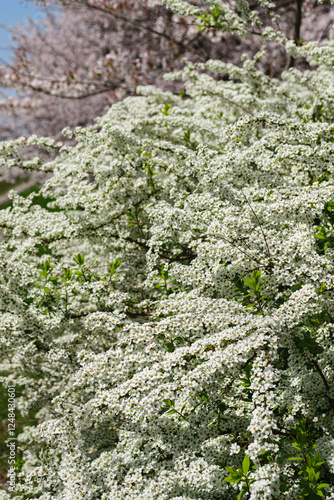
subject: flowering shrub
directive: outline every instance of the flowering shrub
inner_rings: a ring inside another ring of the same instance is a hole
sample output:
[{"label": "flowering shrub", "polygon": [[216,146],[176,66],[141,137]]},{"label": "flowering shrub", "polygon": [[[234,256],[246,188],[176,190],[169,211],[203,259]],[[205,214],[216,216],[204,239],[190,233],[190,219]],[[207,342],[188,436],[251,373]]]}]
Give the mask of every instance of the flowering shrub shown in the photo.
[{"label": "flowering shrub", "polygon": [[[28,427],[20,437],[24,460],[18,471],[16,495],[20,498],[140,500],[334,498],[333,374],[334,273],[333,92],[333,44],[295,46],[281,37],[293,57],[303,55],[319,68],[313,72],[287,71],[280,81],[265,76],[256,68],[262,52],[240,68],[217,61],[198,64],[187,63],[183,71],[169,78],[184,78],[186,90],[179,96],[150,87],[138,88],[139,95],[116,104],[90,128],[76,128],[76,147],[62,146],[44,138],[19,139],[0,144],[2,164],[53,173],[39,191],[24,198],[12,192],[12,207],[0,211],[1,239],[1,337],[3,384],[25,386],[18,403],[22,414],[38,407],[39,427]],[[56,160],[43,165],[37,157],[28,162],[21,156],[25,144],[60,150]],[[215,80],[209,73],[230,73],[231,81]],[[182,2],[173,1],[173,8],[184,9]],[[281,36],[267,30],[265,37]]]}]

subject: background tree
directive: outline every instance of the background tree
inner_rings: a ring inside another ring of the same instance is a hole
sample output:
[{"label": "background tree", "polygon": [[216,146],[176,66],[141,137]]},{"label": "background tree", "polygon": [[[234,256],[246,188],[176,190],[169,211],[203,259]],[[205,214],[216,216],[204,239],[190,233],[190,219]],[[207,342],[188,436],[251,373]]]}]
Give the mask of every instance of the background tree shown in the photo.
[{"label": "background tree", "polygon": [[[3,138],[28,133],[33,133],[60,138],[62,129],[66,126],[74,127],[92,123],[94,118],[104,112],[111,103],[128,95],[135,94],[137,85],[155,84],[162,88],[179,91],[182,86],[175,84],[167,84],[163,78],[164,73],[180,68],[184,57],[194,62],[204,61],[210,58],[240,64],[240,54],[254,55],[263,43],[255,28],[244,37],[218,30],[214,26],[204,31],[199,31],[190,16],[176,14],[156,1],[119,1],[72,0],[60,2],[38,2],[46,7],[57,6],[58,12],[46,12],[44,19],[13,27],[11,31],[14,53],[10,63],[0,68],[0,82],[3,87],[15,89],[17,96],[4,96],[0,107],[3,117],[1,133]],[[295,29],[297,38],[326,40],[334,17],[328,5],[317,6],[313,3],[297,4],[302,12],[295,18],[295,2],[279,0],[271,10],[277,14],[277,24],[286,35],[292,37]],[[269,42],[269,52],[263,63],[265,73],[274,76],[279,76],[289,63],[286,52],[280,44]],[[260,13],[265,22],[271,24],[266,10],[262,9]],[[250,8],[255,9],[257,3],[250,3]],[[299,27],[303,16],[304,27]]]}]

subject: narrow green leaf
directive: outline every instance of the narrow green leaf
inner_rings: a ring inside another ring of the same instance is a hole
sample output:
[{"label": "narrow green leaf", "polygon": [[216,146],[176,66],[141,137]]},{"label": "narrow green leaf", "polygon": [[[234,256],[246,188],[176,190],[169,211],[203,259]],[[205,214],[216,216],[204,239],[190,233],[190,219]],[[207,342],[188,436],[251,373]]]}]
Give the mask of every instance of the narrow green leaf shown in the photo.
[{"label": "narrow green leaf", "polygon": [[231,467],[225,467],[226,470],[231,473],[237,473],[237,470]]},{"label": "narrow green leaf", "polygon": [[239,494],[237,498],[237,500],[242,500],[242,499],[245,495],[247,491],[248,490],[242,490]]},{"label": "narrow green leaf", "polygon": [[174,350],[174,346],[171,342],[167,342],[166,345],[168,352],[173,352]]},{"label": "narrow green leaf", "polygon": [[250,460],[248,455],[247,454],[244,458],[242,465],[242,470],[246,476],[247,472],[248,473],[250,465]]},{"label": "narrow green leaf", "polygon": [[166,413],[166,415],[171,415],[177,413],[175,409],[171,408],[173,409],[168,410]]},{"label": "narrow green leaf", "polygon": [[230,476],[229,476],[225,478],[224,477],[223,482],[234,482],[234,479]]}]

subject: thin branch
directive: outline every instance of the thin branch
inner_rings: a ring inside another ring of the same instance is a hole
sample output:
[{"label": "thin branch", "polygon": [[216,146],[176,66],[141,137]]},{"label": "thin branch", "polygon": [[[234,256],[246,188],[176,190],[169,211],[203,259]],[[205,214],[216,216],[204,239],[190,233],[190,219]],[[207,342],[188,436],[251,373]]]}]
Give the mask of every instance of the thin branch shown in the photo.
[{"label": "thin branch", "polygon": [[[70,3],[86,7],[87,9],[96,10],[102,12],[124,22],[132,25],[138,28],[151,33],[158,36],[166,39],[172,43],[179,46],[183,48],[187,48],[184,43],[174,39],[166,33],[158,31],[148,26],[143,24],[137,20],[132,20],[125,16],[119,15],[121,14],[116,14],[113,10],[90,4],[89,2],[77,0],[74,0]],[[195,50],[190,47],[189,50],[197,54],[202,51]],[[60,3],[65,3],[64,1]]]},{"label": "thin branch", "polygon": [[207,236],[211,236],[220,239],[222,239],[235,248],[246,255],[250,260],[254,260],[255,261],[259,264],[262,265],[262,263],[257,259],[248,254],[247,252],[241,249],[236,245],[232,243],[226,238],[220,235],[215,235],[208,233]]},{"label": "thin branch", "polygon": [[[296,45],[300,44],[299,43],[300,37],[300,31],[302,20],[302,8],[303,0],[296,0],[295,9],[295,15],[294,36],[294,40]],[[294,66],[295,62],[295,58],[291,56],[290,55],[288,66],[288,68],[292,68]]]},{"label": "thin branch", "polygon": [[257,215],[253,209],[251,205],[244,194],[242,188],[240,191],[250,208],[256,218],[257,221],[259,225],[264,238],[264,239],[267,249],[269,259],[271,260],[271,256],[268,243],[265,235],[260,221]]},{"label": "thin branch", "polygon": [[[329,384],[328,383],[318,363],[313,359],[312,358],[311,362],[319,374],[323,382],[327,392],[330,390]],[[334,399],[332,399],[329,395],[328,397],[329,401],[331,406],[334,412]]]},{"label": "thin branch", "polygon": [[229,99],[214,92],[208,91],[210,90],[205,89],[205,92],[208,94],[218,97],[223,100],[234,106],[235,106],[241,109],[247,114],[254,116],[254,113],[249,110],[243,106]]},{"label": "thin branch", "polygon": [[[44,89],[41,87],[32,84],[28,82],[24,82],[20,81],[19,84],[22,88],[28,88],[37,92],[40,92],[50,96],[65,99],[85,99],[83,98],[94,96],[102,93],[121,88],[125,90],[132,91],[135,89],[130,87],[122,84],[111,81],[110,78],[104,82],[99,82],[80,80],[76,80],[74,84],[79,84],[91,86],[93,85],[103,87],[94,91],[85,93],[80,95],[72,95],[58,94],[54,93],[50,90]],[[0,58],[0,61],[2,65],[8,68],[17,75],[29,79],[36,78],[27,73],[21,72],[14,67],[7,63],[7,62]],[[48,82],[52,84],[64,84],[63,80],[39,76],[38,79],[43,82],[44,81]]]},{"label": "thin branch", "polygon": [[331,19],[328,23],[321,36],[319,42],[320,43],[325,39],[328,34],[329,28],[332,26],[333,22]]}]

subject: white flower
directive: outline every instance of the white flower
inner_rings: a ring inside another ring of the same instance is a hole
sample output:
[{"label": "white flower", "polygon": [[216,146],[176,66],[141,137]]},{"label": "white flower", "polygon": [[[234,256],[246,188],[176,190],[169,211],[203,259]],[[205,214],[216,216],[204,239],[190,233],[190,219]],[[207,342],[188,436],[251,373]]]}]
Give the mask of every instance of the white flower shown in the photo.
[{"label": "white flower", "polygon": [[233,443],[230,448],[230,455],[237,454],[239,453],[241,449],[239,445],[237,443]]}]

